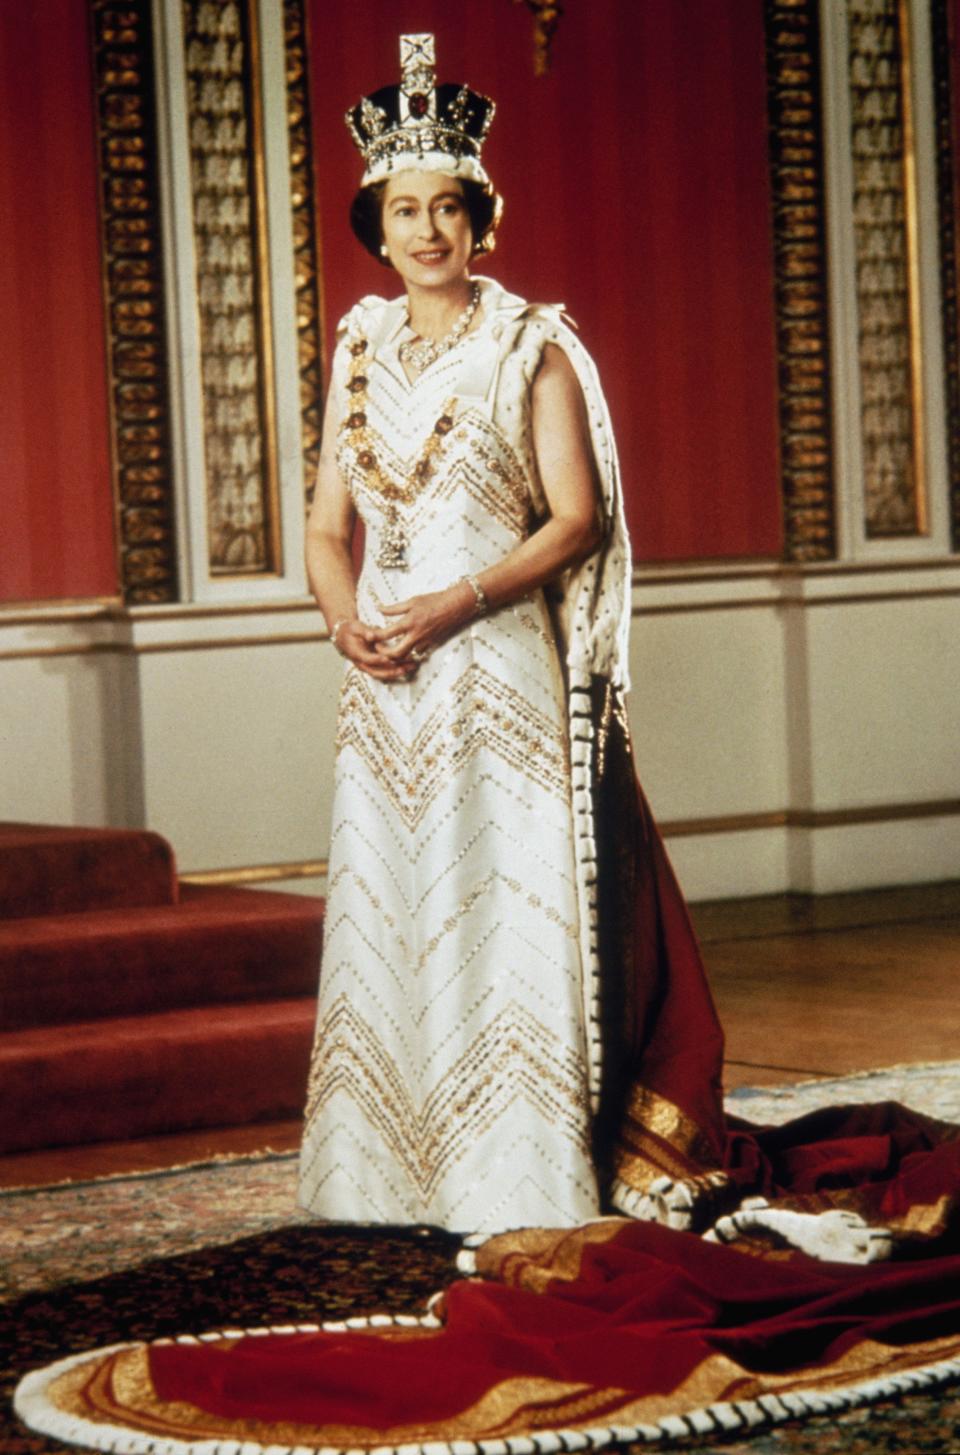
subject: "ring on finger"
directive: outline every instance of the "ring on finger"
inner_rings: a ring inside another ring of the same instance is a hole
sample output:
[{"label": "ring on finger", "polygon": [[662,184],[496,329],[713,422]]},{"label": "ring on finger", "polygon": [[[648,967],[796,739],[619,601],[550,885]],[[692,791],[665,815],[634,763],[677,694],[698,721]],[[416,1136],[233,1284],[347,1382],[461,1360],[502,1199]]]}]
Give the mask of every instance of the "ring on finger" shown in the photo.
[{"label": "ring on finger", "polygon": [[427,658],[428,653],[418,648],[410,648],[409,655],[411,659],[418,663],[422,663]]}]

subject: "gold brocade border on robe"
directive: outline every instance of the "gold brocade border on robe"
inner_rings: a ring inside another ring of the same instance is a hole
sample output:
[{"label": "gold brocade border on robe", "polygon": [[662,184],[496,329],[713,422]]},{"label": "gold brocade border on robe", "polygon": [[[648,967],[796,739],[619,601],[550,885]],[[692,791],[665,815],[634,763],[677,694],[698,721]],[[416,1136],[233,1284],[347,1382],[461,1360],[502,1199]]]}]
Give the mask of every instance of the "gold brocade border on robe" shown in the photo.
[{"label": "gold brocade border on robe", "polygon": [[[943,1194],[930,1204],[913,1204],[901,1213],[888,1213],[877,1209],[876,1199],[858,1193],[858,1189],[837,1189],[826,1192],[830,1205],[859,1213],[870,1224],[888,1229],[899,1242],[917,1238],[928,1240],[943,1235],[960,1201],[960,1192]],[[810,1200],[812,1211],[823,1211],[823,1194]]]},{"label": "gold brocade border on robe", "polygon": [[[224,1437],[257,1441],[264,1444],[314,1444],[355,1449],[387,1444],[496,1438],[539,1431],[588,1429],[600,1420],[625,1425],[651,1423],[670,1415],[679,1417],[718,1402],[753,1400],[764,1394],[816,1394],[878,1380],[959,1356],[960,1336],[953,1335],[898,1348],[867,1340],[848,1350],[831,1364],[780,1374],[755,1374],[724,1355],[709,1355],[674,1391],[639,1396],[613,1388],[599,1388],[542,1378],[514,1378],[498,1382],[468,1409],[439,1421],[385,1428],[333,1425],[317,1426],[215,1417],[187,1403],[163,1403],[157,1399],[150,1378],[147,1345],[116,1351],[76,1367],[53,1381],[48,1398],[64,1414],[141,1432],[196,1441]],[[382,1337],[390,1331],[375,1331],[370,1337]]]},{"label": "gold brocade border on robe", "polygon": [[945,1232],[952,1211],[956,1208],[960,1198],[959,1194],[943,1194],[934,1203],[925,1205],[918,1204],[912,1206],[903,1214],[896,1214],[884,1219],[884,1225],[902,1238],[919,1237],[930,1238]]},{"label": "gold brocade border on robe", "polygon": [[697,1123],[672,1102],[642,1084],[635,1084],[629,1095],[614,1154],[614,1174],[630,1187],[644,1192],[654,1180],[664,1175],[687,1179],[719,1170],[710,1140]]},{"label": "gold brocade border on robe", "polygon": [[[580,1382],[566,1382],[540,1377],[506,1379],[490,1387],[475,1404],[447,1419],[383,1428],[366,1426],[322,1425],[217,1416],[186,1402],[165,1402],[157,1397],[150,1375],[148,1346],[137,1346],[97,1358],[92,1374],[88,1363],[59,1376],[48,1393],[57,1410],[79,1418],[159,1436],[197,1441],[222,1437],[273,1444],[340,1446],[346,1448],[427,1441],[439,1438],[462,1439],[496,1438],[536,1430],[591,1423],[617,1410],[628,1396],[622,1389],[597,1389]],[[377,1330],[367,1337],[380,1338],[393,1332]]]},{"label": "gold brocade border on robe", "polygon": [[622,1405],[616,1412],[617,1424],[652,1423],[669,1415],[682,1416],[716,1403],[759,1399],[761,1395],[815,1394],[873,1380],[887,1379],[895,1374],[956,1357],[960,1347],[960,1336],[952,1335],[904,1348],[893,1348],[868,1339],[850,1349],[833,1362],[783,1374],[765,1373],[759,1375],[742,1367],[725,1355],[710,1355],[674,1390],[667,1394],[644,1396]]},{"label": "gold brocade border on robe", "polygon": [[476,1252],[476,1269],[478,1274],[496,1279],[508,1285],[539,1293],[544,1291],[549,1283],[574,1281],[580,1274],[584,1250],[589,1246],[601,1245],[615,1238],[631,1220],[627,1218],[610,1218],[570,1230],[529,1228],[490,1237]]}]

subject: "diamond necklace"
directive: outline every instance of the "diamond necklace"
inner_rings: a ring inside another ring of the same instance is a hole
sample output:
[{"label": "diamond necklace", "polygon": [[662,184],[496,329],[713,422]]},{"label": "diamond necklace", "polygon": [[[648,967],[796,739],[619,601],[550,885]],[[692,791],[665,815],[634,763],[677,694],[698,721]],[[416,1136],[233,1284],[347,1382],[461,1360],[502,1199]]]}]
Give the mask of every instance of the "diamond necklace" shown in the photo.
[{"label": "diamond necklace", "polygon": [[439,340],[413,339],[401,343],[398,352],[401,362],[420,374],[438,358],[455,346],[469,329],[479,308],[481,293],[479,282],[474,281],[471,288],[470,301],[448,334]]}]

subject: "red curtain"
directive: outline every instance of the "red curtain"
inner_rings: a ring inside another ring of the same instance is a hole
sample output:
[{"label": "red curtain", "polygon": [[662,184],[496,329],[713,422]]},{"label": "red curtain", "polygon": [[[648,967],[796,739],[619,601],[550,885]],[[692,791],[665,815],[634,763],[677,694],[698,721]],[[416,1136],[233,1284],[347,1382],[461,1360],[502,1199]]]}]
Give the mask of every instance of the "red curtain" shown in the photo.
[{"label": "red curtain", "polygon": [[766,140],[765,59],[761,0],[594,0],[565,6],[548,76],[534,78],[532,20],[526,9],[504,0],[365,0],[309,0],[316,163],[321,209],[328,340],[338,317],[364,292],[396,293],[396,281],[354,242],[345,214],[362,169],[341,117],[362,94],[398,78],[397,34],[432,29],[437,37],[439,79],[466,79],[499,105],[484,157],[507,202],[500,247],[485,267],[506,285],[531,298],[565,302],[601,369],[619,439],[635,551],[641,560],[774,556],[782,549],[777,449],[773,268]]},{"label": "red curtain", "polygon": [[108,402],[97,207],[97,181],[87,0],[20,0],[0,7],[0,257],[0,306],[4,343],[0,356],[0,466],[3,495],[3,544],[0,553],[0,601],[110,596],[117,590],[109,452]]}]

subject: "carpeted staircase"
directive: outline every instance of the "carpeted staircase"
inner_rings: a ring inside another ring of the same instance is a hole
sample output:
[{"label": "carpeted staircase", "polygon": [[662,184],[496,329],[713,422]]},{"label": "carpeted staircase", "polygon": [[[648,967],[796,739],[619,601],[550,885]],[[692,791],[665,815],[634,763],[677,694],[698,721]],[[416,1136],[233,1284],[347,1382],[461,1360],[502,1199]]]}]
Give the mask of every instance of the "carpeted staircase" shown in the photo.
[{"label": "carpeted staircase", "polygon": [[0,824],[0,1153],[297,1117],[303,1110],[318,979],[323,903],[315,898],[264,891],[179,885],[172,848],[161,836],[147,832]]}]

